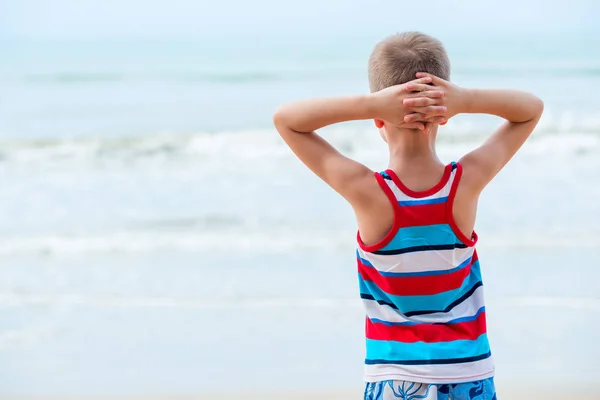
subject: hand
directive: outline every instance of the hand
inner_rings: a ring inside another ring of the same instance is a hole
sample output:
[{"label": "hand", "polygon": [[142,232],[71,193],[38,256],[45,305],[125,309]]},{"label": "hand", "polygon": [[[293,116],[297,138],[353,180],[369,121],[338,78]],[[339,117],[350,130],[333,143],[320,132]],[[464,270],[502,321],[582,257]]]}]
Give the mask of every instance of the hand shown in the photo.
[{"label": "hand", "polygon": [[[469,95],[467,90],[431,74],[419,72],[416,75],[418,79],[431,78],[431,82],[434,84],[433,88],[443,91],[444,104],[448,110],[442,115],[446,119],[440,123],[445,124],[447,120],[456,115],[467,110],[468,108]],[[413,123],[417,121],[422,121],[427,118],[427,112],[434,103],[428,97],[420,96],[421,97],[404,98],[403,105],[411,112],[403,118],[406,123]]]},{"label": "hand", "polygon": [[[374,119],[382,120],[395,126],[404,128],[425,130],[425,122],[438,122],[443,118],[447,111],[444,105],[444,92],[435,87],[428,84],[434,79],[430,76],[426,76],[404,84],[393,86],[371,94],[370,96]],[[419,99],[423,99],[427,100],[427,106],[419,107],[419,117],[408,121],[405,120],[406,115],[415,112],[413,107],[409,108],[403,102],[410,98]]]}]

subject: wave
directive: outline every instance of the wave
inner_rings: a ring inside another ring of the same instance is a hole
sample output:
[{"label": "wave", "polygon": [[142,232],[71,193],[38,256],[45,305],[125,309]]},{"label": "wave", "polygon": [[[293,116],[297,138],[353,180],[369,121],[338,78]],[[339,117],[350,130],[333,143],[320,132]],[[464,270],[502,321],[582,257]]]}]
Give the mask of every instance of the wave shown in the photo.
[{"label": "wave", "polygon": [[[234,297],[214,299],[148,296],[95,296],[87,294],[30,294],[5,292],[0,294],[0,306],[11,306],[47,305],[56,306],[84,306],[98,308],[161,308],[194,309],[286,309],[294,308],[307,309],[327,309],[362,310],[362,305],[358,298],[320,298],[284,297],[254,298]],[[529,297],[509,297],[498,300],[495,304],[506,306],[545,308],[565,308],[581,310],[600,310],[600,299],[587,297],[562,297],[533,296]]]},{"label": "wave", "polygon": [[195,309],[250,308],[254,309],[269,308],[342,308],[354,307],[360,308],[360,300],[355,298],[349,299],[314,298],[252,298],[236,297],[221,299],[192,299],[167,297],[115,296],[94,296],[74,294],[51,294],[47,295],[41,294],[0,293],[0,305],[18,306],[27,305],[80,305],[105,308],[119,307],[136,308],[190,308]]},{"label": "wave", "polygon": [[[232,215],[210,213],[199,217],[175,218],[170,218],[147,220],[132,223],[131,225],[135,228],[143,230],[147,229],[221,229],[230,228],[241,225],[245,222],[241,217]],[[276,221],[272,221],[268,226],[273,226]]]},{"label": "wave", "polygon": [[502,302],[508,306],[527,307],[558,308],[587,309],[600,310],[600,298],[589,298],[567,297],[539,296],[530,296],[528,297],[516,297],[508,298]]},{"label": "wave", "polygon": [[105,253],[131,253],[169,251],[188,252],[196,253],[209,251],[216,252],[244,251],[259,252],[281,252],[292,251],[305,248],[322,248],[326,242],[328,247],[342,247],[352,241],[352,235],[327,236],[318,241],[311,232],[301,233],[291,233],[273,232],[269,233],[253,232],[236,232],[223,228],[219,233],[216,228],[205,232],[183,231],[166,231],[158,229],[153,229],[90,235],[56,235],[21,237],[7,237],[0,239],[0,256],[20,255],[24,254],[55,255],[83,254],[100,252]]},{"label": "wave", "polygon": [[[235,230],[227,227],[215,227],[203,230],[166,230],[158,228],[83,235],[72,235],[60,234],[33,236],[16,236],[0,238],[0,256],[30,255],[47,256],[80,255],[96,253],[123,254],[165,252],[205,253],[228,253],[235,251],[253,254],[276,253],[296,253],[302,251],[325,251],[338,250],[350,253],[355,245],[354,237],[351,230],[324,232],[286,230],[279,227],[271,227],[267,230],[261,230],[245,225]],[[552,234],[541,232],[535,232],[516,238],[509,236],[490,236],[478,247],[483,248],[556,249],[561,248],[600,248],[600,235],[587,232],[568,234]]]},{"label": "wave", "polygon": [[[85,139],[0,140],[0,163],[23,163],[34,164],[50,162],[97,161],[126,161],[150,159],[171,160],[203,160],[216,158],[221,159],[265,159],[289,156],[289,151],[273,129],[263,130],[189,134],[159,134],[134,137]],[[572,125],[567,125],[560,121],[540,124],[525,150],[535,152],[541,149],[551,152],[571,152],[575,154],[584,154],[600,147],[600,118],[593,117],[587,120],[572,121]],[[366,128],[329,128],[325,135],[333,144],[351,157],[381,151],[381,141],[373,138],[373,129]],[[490,131],[458,123],[454,127],[444,127],[443,134],[438,135],[440,150],[448,149],[454,146],[470,146],[481,143]]]}]

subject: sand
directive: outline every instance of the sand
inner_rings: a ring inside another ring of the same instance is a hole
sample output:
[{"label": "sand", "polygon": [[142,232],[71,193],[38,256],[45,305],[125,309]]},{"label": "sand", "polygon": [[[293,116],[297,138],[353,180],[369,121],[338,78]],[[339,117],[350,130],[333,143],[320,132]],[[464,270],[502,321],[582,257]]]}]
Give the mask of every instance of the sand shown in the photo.
[{"label": "sand", "polygon": [[[220,396],[216,395],[185,396],[129,397],[106,397],[84,396],[62,397],[10,397],[2,400],[362,400],[362,393],[359,391],[343,391],[338,392],[331,392],[296,394],[269,394],[261,395],[257,393],[246,395],[245,394]],[[498,393],[499,400],[600,400],[600,393],[597,395],[582,391],[574,391],[567,395],[554,395],[550,393],[533,393],[508,391]]]}]

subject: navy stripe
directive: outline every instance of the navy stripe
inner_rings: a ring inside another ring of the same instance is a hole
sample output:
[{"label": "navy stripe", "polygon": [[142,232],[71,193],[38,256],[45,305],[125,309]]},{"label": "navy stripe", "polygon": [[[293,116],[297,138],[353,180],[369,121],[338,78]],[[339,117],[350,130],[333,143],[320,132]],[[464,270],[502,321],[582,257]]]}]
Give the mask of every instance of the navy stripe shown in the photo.
[{"label": "navy stripe", "polygon": [[[445,313],[450,312],[453,308],[457,306],[467,299],[473,294],[475,290],[483,285],[482,281],[479,281],[474,284],[474,286],[470,289],[462,296],[448,306],[445,310],[441,310],[417,311],[410,312],[403,314],[407,317],[419,315],[422,315],[438,313]],[[395,304],[380,300],[376,300],[373,296],[369,294],[361,293],[360,296],[362,299],[375,301],[381,305],[386,305],[398,311],[398,308]]]},{"label": "navy stripe", "polygon": [[410,365],[428,365],[451,364],[467,363],[470,362],[479,361],[490,357],[492,352],[488,352],[477,356],[460,358],[442,359],[418,360],[373,360],[365,359],[365,364],[371,365],[380,364],[387,364]]},{"label": "navy stripe", "polygon": [[428,245],[408,247],[400,249],[384,250],[378,250],[373,252],[374,254],[385,255],[393,255],[424,251],[448,250],[459,249],[463,249],[469,247],[462,243],[456,243],[454,244]]},{"label": "navy stripe", "polygon": [[418,315],[422,315],[438,313],[446,313],[450,311],[455,307],[460,304],[467,299],[473,294],[475,290],[483,285],[482,281],[479,281],[474,284],[472,288],[470,289],[460,297],[443,310],[433,310],[415,311],[404,313],[405,317],[409,317]]},{"label": "navy stripe", "polygon": [[387,172],[383,171],[379,173],[384,179],[388,180],[392,180],[392,179]]},{"label": "navy stripe", "polygon": [[368,294],[361,293],[360,296],[363,299],[367,300],[371,300],[375,301],[379,304],[382,305],[386,305],[394,309],[398,310],[398,308],[395,304],[381,300],[376,300],[372,295]]}]

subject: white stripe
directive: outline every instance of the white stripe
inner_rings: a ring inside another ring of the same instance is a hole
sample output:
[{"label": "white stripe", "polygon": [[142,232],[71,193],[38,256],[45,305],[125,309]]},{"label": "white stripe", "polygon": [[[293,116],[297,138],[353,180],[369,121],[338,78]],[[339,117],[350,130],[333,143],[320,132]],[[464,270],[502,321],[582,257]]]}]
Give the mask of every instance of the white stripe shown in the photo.
[{"label": "white stripe", "polygon": [[437,313],[411,316],[409,319],[397,310],[385,305],[381,305],[374,300],[362,299],[366,310],[367,317],[371,319],[376,319],[396,323],[408,322],[427,323],[444,323],[459,318],[474,316],[480,308],[484,306],[484,288],[481,286],[475,290],[471,296],[448,312],[444,313],[443,312]]},{"label": "white stripe", "polygon": [[446,183],[444,187],[437,192],[429,196],[416,198],[409,196],[400,190],[396,184],[391,180],[385,179],[385,181],[388,185],[392,191],[397,201],[422,200],[427,200],[440,198],[449,196],[451,190],[452,184],[455,178],[458,169],[454,169],[451,173],[447,183]]},{"label": "white stripe", "polygon": [[494,375],[494,365],[493,356],[479,361],[460,364],[418,365],[413,366],[380,364],[370,365],[365,365],[365,381],[370,382],[374,382],[386,380],[402,380],[420,383],[435,383],[439,384],[458,383],[487,379]]},{"label": "white stripe", "polygon": [[474,254],[475,248],[471,247],[446,250],[424,251],[420,251],[394,255],[383,255],[367,252],[359,247],[358,252],[359,256],[368,261],[380,272],[390,272],[401,273],[420,272],[446,270],[455,268],[467,260]]}]

